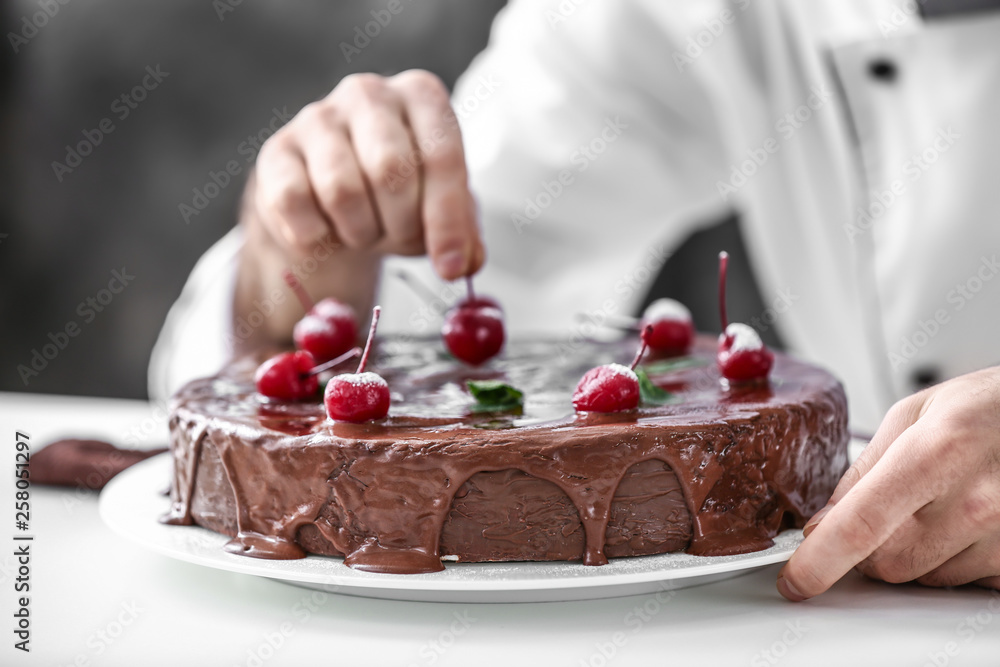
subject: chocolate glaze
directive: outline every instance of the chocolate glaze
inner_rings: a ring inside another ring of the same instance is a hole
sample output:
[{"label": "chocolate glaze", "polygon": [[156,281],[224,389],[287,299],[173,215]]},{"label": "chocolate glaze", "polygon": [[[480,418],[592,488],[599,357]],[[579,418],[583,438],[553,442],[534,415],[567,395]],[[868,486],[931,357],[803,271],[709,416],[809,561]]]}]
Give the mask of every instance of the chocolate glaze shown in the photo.
[{"label": "chocolate glaze", "polygon": [[161,518],[161,522],[170,525],[193,525],[191,510],[192,501],[201,455],[203,441],[206,434],[207,425],[203,424],[195,427],[186,439],[175,439],[171,432],[171,449],[176,461],[170,492],[172,502],[169,512]]},{"label": "chocolate glaze", "polygon": [[[554,342],[536,341],[509,342],[503,357],[473,370],[443,356],[438,341],[387,339],[372,366],[389,381],[393,402],[388,419],[363,425],[327,421],[319,395],[310,403],[274,404],[263,402],[254,392],[252,375],[264,354],[237,361],[216,377],[192,382],[175,396],[170,426],[175,469],[168,523],[195,523],[232,536],[228,551],[261,558],[300,558],[308,552],[344,556],[347,566],[374,572],[408,573],[441,571],[441,557],[463,561],[532,560],[580,560],[589,565],[605,564],[608,558],[684,550],[701,556],[740,553],[766,548],[779,529],[799,525],[824,505],[847,465],[847,402],[841,385],[825,371],[778,354],[769,384],[728,388],[715,367],[715,338],[701,337],[691,355],[703,364],[653,376],[654,381],[675,394],[671,404],[612,414],[574,414],[569,398],[582,373],[597,364],[628,360],[636,342],[584,343],[567,359]],[[522,415],[473,415],[465,379],[502,378],[526,392]]]}]

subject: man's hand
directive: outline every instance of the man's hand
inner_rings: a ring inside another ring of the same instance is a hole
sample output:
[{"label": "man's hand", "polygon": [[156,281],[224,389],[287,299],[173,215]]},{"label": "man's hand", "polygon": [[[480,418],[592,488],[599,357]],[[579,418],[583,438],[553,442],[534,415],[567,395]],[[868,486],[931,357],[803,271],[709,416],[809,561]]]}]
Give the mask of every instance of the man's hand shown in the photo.
[{"label": "man's hand", "polygon": [[935,587],[972,583],[1000,589],[1000,366],[962,376],[915,394],[897,403],[888,413],[872,441],[842,479],[827,506],[805,525],[806,538],[779,574],[777,588],[789,600],[798,601],[821,594],[853,567],[871,577],[894,583],[914,581]]},{"label": "man's hand", "polygon": [[[440,277],[450,281],[478,271],[485,257],[477,222],[476,204],[470,191],[460,130],[444,84],[429,72],[413,70],[388,78],[366,73],[348,76],[325,98],[307,106],[263,145],[244,197],[242,221],[247,228],[247,241],[242,258],[235,307],[236,317],[249,311],[253,303],[282,288],[281,270],[311,256],[322,259],[318,269],[300,278],[315,299],[331,295],[352,304],[362,317],[373,299],[380,257],[386,254],[415,255],[427,253]],[[287,338],[301,311],[291,302],[268,320],[247,347]]]}]

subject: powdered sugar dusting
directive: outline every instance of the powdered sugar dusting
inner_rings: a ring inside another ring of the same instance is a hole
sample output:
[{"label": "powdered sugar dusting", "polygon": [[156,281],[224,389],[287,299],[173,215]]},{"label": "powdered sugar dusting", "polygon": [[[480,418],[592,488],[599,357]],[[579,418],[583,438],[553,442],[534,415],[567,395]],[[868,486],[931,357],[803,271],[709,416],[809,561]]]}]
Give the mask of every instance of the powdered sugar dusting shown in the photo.
[{"label": "powdered sugar dusting", "polygon": [[388,387],[387,382],[379,375],[375,373],[366,371],[361,373],[343,374],[338,376],[334,379],[352,384],[358,386],[379,386]]},{"label": "powdered sugar dusting", "polygon": [[725,332],[727,336],[732,336],[733,342],[730,351],[735,352],[746,350],[750,351],[762,349],[764,346],[759,334],[751,327],[742,323],[732,323],[727,328]]},{"label": "powdered sugar dusting", "polygon": [[653,323],[660,320],[687,322],[691,322],[692,318],[691,314],[687,307],[675,300],[666,298],[662,298],[654,301],[647,307],[643,314],[643,321],[647,323]]},{"label": "powdered sugar dusting", "polygon": [[348,305],[331,298],[326,298],[315,304],[311,313],[325,318],[350,319],[354,318],[354,310]]},{"label": "powdered sugar dusting", "polygon": [[322,334],[334,332],[334,327],[330,321],[321,317],[311,316],[306,316],[300,320],[294,327],[295,333],[299,335],[316,334]]},{"label": "powdered sugar dusting", "polygon": [[609,371],[632,380],[638,382],[638,377],[633,370],[623,365],[614,363],[602,367]]}]

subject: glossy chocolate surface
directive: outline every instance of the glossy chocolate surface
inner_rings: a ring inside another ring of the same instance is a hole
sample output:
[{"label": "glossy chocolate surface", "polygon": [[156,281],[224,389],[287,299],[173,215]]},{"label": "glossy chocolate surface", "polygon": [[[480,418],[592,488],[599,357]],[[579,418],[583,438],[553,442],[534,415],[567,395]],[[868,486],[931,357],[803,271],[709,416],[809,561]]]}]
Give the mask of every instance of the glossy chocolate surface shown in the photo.
[{"label": "glossy chocolate surface", "polygon": [[[238,360],[217,377],[192,382],[175,397],[170,427],[176,468],[168,523],[195,523],[233,536],[228,551],[262,558],[299,558],[308,552],[344,556],[348,566],[378,572],[411,573],[441,570],[441,558],[464,561],[531,560],[579,560],[595,566],[608,558],[683,550],[705,556],[765,549],[780,529],[799,524],[823,506],[847,464],[847,402],[840,384],[826,372],[778,354],[769,383],[738,387],[727,387],[714,364],[715,338],[701,337],[685,362],[646,361],[652,380],[674,394],[669,404],[613,414],[575,414],[569,399],[578,380],[591,366],[630,360],[637,342],[561,344],[543,341],[511,341],[500,357],[476,369],[447,358],[437,340],[386,339],[370,367],[388,380],[393,400],[388,419],[363,425],[327,421],[319,395],[314,402],[283,404],[264,402],[253,391],[252,375],[261,357]],[[466,379],[495,379],[510,383],[526,393],[522,414],[480,414],[464,386]]]}]

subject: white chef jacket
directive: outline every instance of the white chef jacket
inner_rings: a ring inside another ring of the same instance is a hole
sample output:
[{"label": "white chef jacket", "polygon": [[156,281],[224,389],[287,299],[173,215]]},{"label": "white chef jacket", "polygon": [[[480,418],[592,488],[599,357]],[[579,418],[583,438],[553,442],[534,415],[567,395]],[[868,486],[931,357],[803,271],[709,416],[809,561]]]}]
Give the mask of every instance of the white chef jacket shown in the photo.
[{"label": "white chef jacket", "polygon": [[[583,311],[594,318],[634,312],[665,256],[691,233],[733,211],[739,212],[750,259],[770,312],[761,313],[764,322],[775,322],[792,353],[828,367],[846,383],[853,426],[872,431],[894,401],[912,391],[923,373],[947,378],[997,363],[1000,328],[1000,186],[995,176],[1000,144],[1000,11],[926,21],[904,0],[515,0],[497,17],[489,44],[457,85],[453,99],[462,126],[472,187],[479,201],[488,259],[476,287],[503,302],[509,332],[553,334],[568,354],[573,342],[597,329],[575,317]],[[236,253],[241,241],[237,230],[203,257],[162,332],[150,369],[151,395],[164,396],[189,378],[212,371],[226,359]],[[380,288],[384,330],[433,333],[444,307],[464,291],[457,286],[441,286],[439,307],[429,307],[397,280],[386,277]],[[440,286],[426,259],[391,258],[386,266],[404,266],[432,285]]]}]

